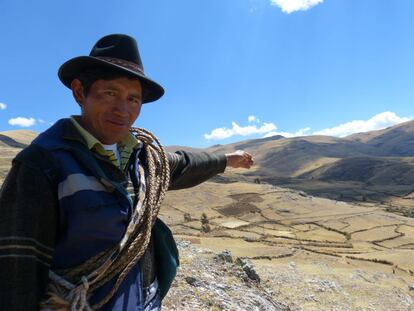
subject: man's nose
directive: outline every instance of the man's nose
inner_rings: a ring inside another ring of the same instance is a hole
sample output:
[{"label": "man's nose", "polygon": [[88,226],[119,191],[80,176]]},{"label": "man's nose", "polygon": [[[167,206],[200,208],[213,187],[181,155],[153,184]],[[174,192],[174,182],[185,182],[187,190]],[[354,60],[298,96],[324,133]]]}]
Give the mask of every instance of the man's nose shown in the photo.
[{"label": "man's nose", "polygon": [[114,112],[121,116],[127,116],[129,111],[128,108],[129,104],[127,99],[125,98],[121,98],[115,103],[114,108]]}]

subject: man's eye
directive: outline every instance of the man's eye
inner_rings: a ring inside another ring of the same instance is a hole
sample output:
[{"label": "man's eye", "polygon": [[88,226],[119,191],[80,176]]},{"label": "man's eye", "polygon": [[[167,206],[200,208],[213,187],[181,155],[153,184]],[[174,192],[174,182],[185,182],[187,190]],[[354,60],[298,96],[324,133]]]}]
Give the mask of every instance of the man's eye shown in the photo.
[{"label": "man's eye", "polygon": [[132,103],[135,105],[139,105],[141,102],[141,100],[137,98],[131,98],[130,101]]},{"label": "man's eye", "polygon": [[115,96],[115,92],[113,91],[107,91],[104,93],[110,96]]}]

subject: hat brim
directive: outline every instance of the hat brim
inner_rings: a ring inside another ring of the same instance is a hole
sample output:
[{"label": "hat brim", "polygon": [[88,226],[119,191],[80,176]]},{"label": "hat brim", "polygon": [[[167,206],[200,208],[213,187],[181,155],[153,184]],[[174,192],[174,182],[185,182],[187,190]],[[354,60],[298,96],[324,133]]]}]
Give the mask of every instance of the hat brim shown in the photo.
[{"label": "hat brim", "polygon": [[58,73],[59,78],[63,84],[69,88],[73,80],[83,71],[88,68],[93,67],[105,67],[109,68],[126,73],[129,76],[133,76],[139,79],[142,85],[144,97],[143,99],[143,103],[147,103],[155,101],[164,95],[164,90],[162,86],[140,73],[104,60],[90,56],[81,56],[69,60],[66,62],[59,68]]}]

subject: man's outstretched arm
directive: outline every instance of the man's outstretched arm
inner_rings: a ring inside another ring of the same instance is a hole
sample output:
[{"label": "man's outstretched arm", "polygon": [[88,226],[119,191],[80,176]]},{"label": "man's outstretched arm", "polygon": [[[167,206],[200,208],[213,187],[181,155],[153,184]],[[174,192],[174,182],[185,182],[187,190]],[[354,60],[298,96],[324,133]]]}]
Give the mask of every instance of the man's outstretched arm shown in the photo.
[{"label": "man's outstretched arm", "polygon": [[216,175],[225,172],[226,167],[243,168],[250,168],[253,163],[253,159],[251,155],[243,151],[237,151],[233,153],[223,154],[218,154],[203,152],[192,153],[194,152],[177,151],[177,152],[168,154],[171,175],[170,190],[175,190],[192,187],[205,181]]}]

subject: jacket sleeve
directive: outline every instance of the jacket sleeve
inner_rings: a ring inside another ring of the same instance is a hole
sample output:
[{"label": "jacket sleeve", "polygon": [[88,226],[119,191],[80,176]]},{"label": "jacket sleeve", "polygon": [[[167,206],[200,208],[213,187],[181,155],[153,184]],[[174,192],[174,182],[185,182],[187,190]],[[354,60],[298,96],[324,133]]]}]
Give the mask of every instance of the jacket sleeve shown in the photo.
[{"label": "jacket sleeve", "polygon": [[38,304],[44,293],[48,280],[48,274],[55,243],[57,218],[57,202],[56,193],[53,189],[50,178],[38,163],[28,163],[22,160],[27,156],[37,156],[30,150],[24,150],[16,158],[9,173],[0,190],[0,303],[1,309],[14,311],[21,310],[30,311],[38,310]]},{"label": "jacket sleeve", "polygon": [[169,153],[168,156],[170,167],[171,180],[169,190],[176,190],[192,187],[201,183],[216,175],[224,172],[227,164],[227,157],[223,154],[217,154],[202,152],[197,153],[181,151],[178,151],[174,153]]}]

